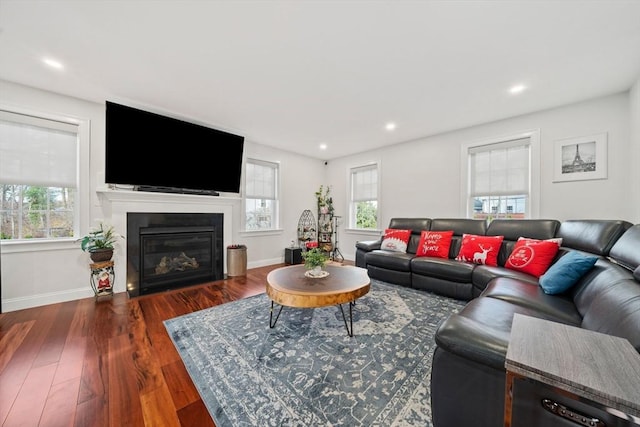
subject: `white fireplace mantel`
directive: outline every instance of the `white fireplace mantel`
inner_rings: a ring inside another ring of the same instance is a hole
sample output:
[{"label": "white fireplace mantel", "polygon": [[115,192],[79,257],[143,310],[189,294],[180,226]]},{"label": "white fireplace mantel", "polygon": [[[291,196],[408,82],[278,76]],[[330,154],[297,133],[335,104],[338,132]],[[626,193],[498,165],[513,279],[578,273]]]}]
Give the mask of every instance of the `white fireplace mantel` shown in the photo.
[{"label": "white fireplace mantel", "polygon": [[[224,213],[223,232],[224,247],[229,246],[233,240],[233,219],[234,209],[238,210],[240,207],[241,197],[228,197],[136,191],[105,189],[96,190],[101,203],[104,216],[104,220],[112,224],[116,230],[126,238],[127,222],[127,213],[134,212],[165,213],[177,212],[190,213]],[[126,290],[126,245],[122,245],[114,254],[114,260],[116,264],[115,292],[122,292]],[[223,266],[226,274],[226,265]]]},{"label": "white fireplace mantel", "polygon": [[149,203],[160,202],[165,203],[192,204],[203,205],[201,204],[232,205],[241,201],[241,197],[228,197],[188,194],[170,193],[121,190],[114,190],[109,188],[97,189],[98,196],[113,203],[119,202],[123,203],[128,202],[136,202]]}]

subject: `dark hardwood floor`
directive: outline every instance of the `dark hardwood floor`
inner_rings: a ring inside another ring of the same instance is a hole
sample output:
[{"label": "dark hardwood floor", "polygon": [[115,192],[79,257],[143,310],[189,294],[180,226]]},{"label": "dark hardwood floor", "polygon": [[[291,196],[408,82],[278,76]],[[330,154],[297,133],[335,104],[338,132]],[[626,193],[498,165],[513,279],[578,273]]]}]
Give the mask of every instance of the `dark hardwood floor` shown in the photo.
[{"label": "dark hardwood floor", "polygon": [[166,319],[265,292],[266,275],[273,269],[285,264],[247,270],[247,275],[201,285],[130,299],[125,292],[112,297],[90,298],[0,314],[0,420],[2,426],[119,426],[215,426],[162,323]]}]

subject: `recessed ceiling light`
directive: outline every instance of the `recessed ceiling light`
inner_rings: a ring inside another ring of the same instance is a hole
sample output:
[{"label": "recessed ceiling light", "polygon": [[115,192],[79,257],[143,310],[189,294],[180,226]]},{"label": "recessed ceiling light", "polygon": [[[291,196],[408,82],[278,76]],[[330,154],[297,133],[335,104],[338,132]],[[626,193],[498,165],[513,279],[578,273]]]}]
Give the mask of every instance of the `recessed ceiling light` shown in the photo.
[{"label": "recessed ceiling light", "polygon": [[392,122],[390,122],[385,125],[385,129],[388,131],[392,131],[396,129],[396,124]]},{"label": "recessed ceiling light", "polygon": [[59,69],[63,69],[64,67],[62,63],[56,60],[49,58],[44,58],[43,61],[46,65],[52,68]]},{"label": "recessed ceiling light", "polygon": [[319,148],[322,150],[326,150],[327,148],[327,144],[322,143],[322,144],[319,145]]},{"label": "recessed ceiling light", "polygon": [[517,94],[523,92],[523,91],[528,88],[524,85],[520,84],[519,85],[515,85],[510,88],[509,91],[512,94]]}]

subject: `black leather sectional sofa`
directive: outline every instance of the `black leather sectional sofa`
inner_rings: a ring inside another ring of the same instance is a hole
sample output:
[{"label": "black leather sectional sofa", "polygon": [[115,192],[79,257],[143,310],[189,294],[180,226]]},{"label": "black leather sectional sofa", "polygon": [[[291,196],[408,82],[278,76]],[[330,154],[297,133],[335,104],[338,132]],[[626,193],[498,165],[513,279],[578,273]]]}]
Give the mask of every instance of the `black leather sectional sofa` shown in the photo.
[{"label": "black leather sectional sofa", "polygon": [[[460,312],[451,316],[440,325],[435,337],[436,347],[433,357],[431,380],[431,400],[433,423],[437,427],[482,426],[503,426],[505,383],[505,360],[513,316],[518,313],[625,338],[640,352],[640,225],[618,220],[495,220],[487,225],[485,221],[468,219],[395,218],[390,221],[389,228],[413,230],[405,253],[380,250],[381,240],[356,242],[356,265],[367,269],[371,278],[440,294],[468,302]],[[595,264],[574,286],[561,294],[549,295],[542,290],[537,277],[504,267],[505,263],[519,237],[538,239],[562,238],[562,244],[553,262],[573,251],[598,256]],[[464,233],[504,237],[498,256],[498,266],[479,265],[455,260]],[[448,258],[415,257],[421,230],[454,230]]]}]

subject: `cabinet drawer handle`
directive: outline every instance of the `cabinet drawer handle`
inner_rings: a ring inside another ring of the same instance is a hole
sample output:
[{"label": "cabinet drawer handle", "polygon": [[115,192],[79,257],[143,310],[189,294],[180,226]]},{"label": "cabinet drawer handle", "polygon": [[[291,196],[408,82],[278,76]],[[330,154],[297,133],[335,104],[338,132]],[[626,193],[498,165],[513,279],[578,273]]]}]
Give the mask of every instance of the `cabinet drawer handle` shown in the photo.
[{"label": "cabinet drawer handle", "polygon": [[541,402],[543,407],[548,411],[558,416],[569,420],[581,425],[588,427],[606,427],[605,423],[597,418],[582,414],[574,410],[556,402],[550,399],[544,398]]}]

